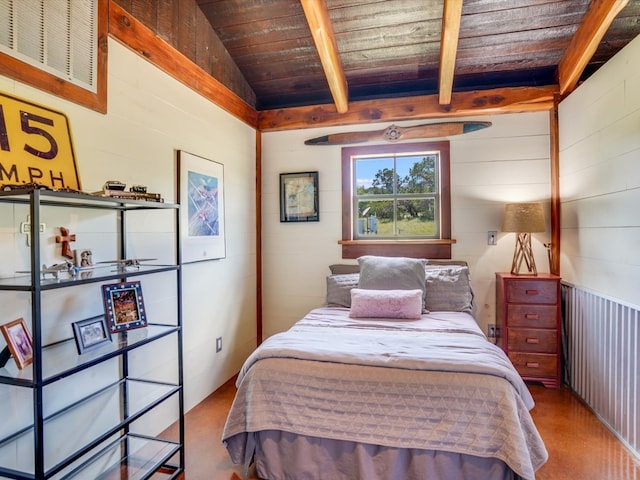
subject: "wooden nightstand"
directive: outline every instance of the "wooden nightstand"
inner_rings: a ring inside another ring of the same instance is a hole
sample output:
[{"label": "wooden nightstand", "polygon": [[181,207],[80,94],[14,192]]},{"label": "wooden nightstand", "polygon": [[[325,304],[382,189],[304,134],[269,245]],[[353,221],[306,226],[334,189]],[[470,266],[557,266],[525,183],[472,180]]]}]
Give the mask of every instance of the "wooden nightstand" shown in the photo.
[{"label": "wooden nightstand", "polygon": [[496,323],[499,334],[498,343],[506,353],[523,379],[542,382],[545,386],[556,388],[561,386],[560,299],[560,276],[539,273],[537,276],[513,275],[509,273],[496,273]]}]

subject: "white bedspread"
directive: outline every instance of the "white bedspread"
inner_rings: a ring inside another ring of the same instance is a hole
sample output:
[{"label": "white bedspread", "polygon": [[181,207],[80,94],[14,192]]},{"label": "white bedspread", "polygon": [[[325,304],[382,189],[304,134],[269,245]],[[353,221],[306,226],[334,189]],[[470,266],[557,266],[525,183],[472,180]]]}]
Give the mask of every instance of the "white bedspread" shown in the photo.
[{"label": "white bedspread", "polygon": [[[248,432],[279,430],[304,435],[396,447],[438,450],[501,459],[523,478],[534,479],[534,472],[547,460],[547,452],[528,412],[533,406],[533,398],[502,350],[487,341],[472,317],[466,313],[439,312],[427,314],[417,321],[349,319],[347,309],[321,308],[313,311],[288,331],[269,338],[247,360],[238,377],[238,392],[225,426],[223,440]],[[251,456],[243,442],[228,442],[229,453],[235,463],[241,463]]]}]

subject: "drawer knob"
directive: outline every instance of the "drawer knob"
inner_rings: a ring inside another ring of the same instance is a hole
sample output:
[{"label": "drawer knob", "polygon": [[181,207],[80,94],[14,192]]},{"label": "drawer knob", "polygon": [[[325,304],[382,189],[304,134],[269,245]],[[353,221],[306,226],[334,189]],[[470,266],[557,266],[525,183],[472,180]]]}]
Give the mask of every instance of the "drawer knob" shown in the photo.
[{"label": "drawer knob", "polygon": [[539,293],[539,291],[535,289],[529,289],[525,291],[527,295],[538,295]]},{"label": "drawer knob", "polygon": [[527,362],[526,365],[526,367],[531,368],[539,368],[539,363],[537,362]]},{"label": "drawer knob", "polygon": [[537,338],[526,338],[526,343],[531,344],[537,344],[539,343],[539,339]]},{"label": "drawer knob", "polygon": [[525,318],[528,319],[533,320],[537,320],[539,319],[539,315],[537,314],[527,313],[526,315],[525,313]]}]

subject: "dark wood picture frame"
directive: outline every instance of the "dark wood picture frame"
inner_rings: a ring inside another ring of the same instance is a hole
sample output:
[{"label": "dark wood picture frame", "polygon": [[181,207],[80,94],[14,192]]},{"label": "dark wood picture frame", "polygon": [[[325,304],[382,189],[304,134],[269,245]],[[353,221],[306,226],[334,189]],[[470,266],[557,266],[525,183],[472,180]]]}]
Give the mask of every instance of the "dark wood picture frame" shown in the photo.
[{"label": "dark wood picture frame", "polygon": [[13,357],[18,368],[22,369],[33,362],[33,349],[31,336],[29,331],[23,318],[19,318],[0,326],[1,331],[7,344],[8,349]]},{"label": "dark wood picture frame", "polygon": [[280,173],[280,222],[315,222],[319,221],[319,183],[317,170],[312,172]]},{"label": "dark wood picture frame", "polygon": [[74,322],[73,325],[74,336],[78,352],[78,354],[82,354],[88,351],[96,349],[106,344],[111,342],[111,333],[107,324],[105,317],[101,316]]},{"label": "dark wood picture frame", "polygon": [[147,321],[140,281],[134,281],[132,282],[124,282],[113,284],[103,285],[102,288],[106,319],[108,320],[110,332],[114,333],[147,326]]}]

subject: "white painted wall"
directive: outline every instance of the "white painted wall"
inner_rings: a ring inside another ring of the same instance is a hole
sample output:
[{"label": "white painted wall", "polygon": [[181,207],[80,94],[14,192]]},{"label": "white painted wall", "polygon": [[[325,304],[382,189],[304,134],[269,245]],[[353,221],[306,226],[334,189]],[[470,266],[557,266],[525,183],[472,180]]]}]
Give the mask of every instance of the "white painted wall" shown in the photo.
[{"label": "white painted wall", "polygon": [[563,278],[570,283],[637,306],[640,302],[640,204],[640,38],[638,36],[559,105],[560,152],[561,226],[561,270]]},{"label": "white painted wall", "polygon": [[[164,73],[117,42],[109,40],[108,113],[103,115],[4,77],[0,77],[0,91],[64,112],[70,122],[83,191],[98,191],[106,180],[117,179],[129,184],[144,184],[153,192],[160,192],[167,202],[176,202],[176,150],[183,150],[224,164],[226,216],[226,259],[185,265],[183,269],[184,361],[185,407],[189,410],[235,374],[256,343],[255,130]],[[69,226],[77,236],[76,246],[94,248],[94,261],[113,259],[116,253],[109,223],[98,215],[67,211],[48,213],[43,260],[49,264],[62,260],[52,238],[57,234],[59,225]],[[92,286],[54,291],[60,298],[48,303],[58,306],[45,314],[50,323],[45,333],[49,339],[72,337],[71,322],[102,311],[98,284]],[[0,268],[0,276],[12,276],[16,270],[28,267],[28,253],[24,235],[17,233],[26,216],[24,209],[3,206],[0,212],[0,248],[4,253]],[[133,256],[172,255],[172,221],[146,216],[132,224],[137,239],[130,252]],[[163,280],[143,277],[148,315],[165,316],[176,306],[175,288]],[[30,318],[28,295],[2,291],[0,324],[21,317]],[[173,358],[161,350],[148,353],[145,368],[154,376],[163,377]],[[76,379],[78,385],[67,384],[66,392],[51,393],[51,403],[72,391],[80,391],[84,380]],[[1,388],[0,403],[13,402],[19,395],[15,388]],[[155,429],[161,429],[175,419],[167,416],[156,420]],[[223,352],[215,354],[215,337],[223,336]]]},{"label": "white painted wall", "polygon": [[[386,124],[263,133],[262,155],[263,223],[263,329],[265,338],[289,327],[310,309],[323,304],[325,297],[325,278],[331,263],[354,263],[354,260],[341,260],[341,248],[337,242],[341,237],[341,146],[304,146],[304,140],[318,136],[343,131],[383,129]],[[473,118],[493,122],[493,126],[484,130],[451,138],[452,236],[458,241],[453,247],[453,258],[469,261],[475,295],[476,316],[482,328],[495,321],[495,272],[510,270],[515,243],[514,234],[500,233],[504,203],[524,201],[544,201],[548,203],[550,194],[549,139],[549,116],[546,112]],[[320,221],[308,223],[279,223],[279,173],[318,171],[320,188]],[[539,272],[549,272],[547,253],[542,244],[549,242],[549,227],[545,234],[534,234],[534,249]],[[498,231],[498,246],[487,246],[487,233],[490,229]],[[426,122],[405,122],[402,127]]]}]

